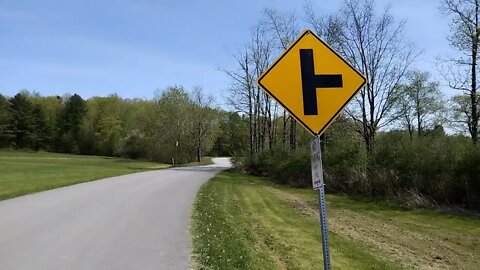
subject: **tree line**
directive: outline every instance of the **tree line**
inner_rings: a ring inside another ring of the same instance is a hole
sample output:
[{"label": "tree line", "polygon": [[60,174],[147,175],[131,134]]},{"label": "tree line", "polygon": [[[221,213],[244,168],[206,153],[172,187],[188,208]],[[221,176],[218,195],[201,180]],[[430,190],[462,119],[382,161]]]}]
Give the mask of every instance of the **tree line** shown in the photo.
[{"label": "tree line", "polygon": [[[295,124],[295,120],[272,100],[255,82],[280,53],[288,47],[304,28],[312,29],[341,55],[367,77],[368,82],[343,113],[322,136],[322,146],[324,150],[327,187],[338,192],[356,193],[368,196],[383,196],[393,198],[408,198],[412,201],[433,202],[480,207],[480,153],[478,145],[479,119],[478,107],[480,102],[477,83],[480,2],[473,0],[442,0],[438,2],[441,12],[450,19],[450,34],[446,37],[452,47],[458,51],[459,58],[440,57],[435,67],[440,71],[440,78],[433,78],[431,74],[416,67],[416,60],[422,52],[405,35],[405,21],[397,20],[388,8],[379,10],[374,0],[345,0],[339,10],[329,15],[316,13],[315,7],[309,3],[305,4],[303,14],[264,9],[260,21],[252,27],[250,40],[233,56],[238,68],[224,71],[231,79],[231,86],[227,91],[231,107],[247,116],[249,128],[249,151],[234,158],[238,166],[254,174],[271,176],[281,182],[299,186],[309,186],[310,175],[308,145],[311,136]],[[440,90],[440,83],[449,85],[452,92],[448,99]]]},{"label": "tree line", "polygon": [[[365,196],[391,198],[414,204],[451,204],[480,208],[480,150],[478,145],[479,99],[477,79],[478,41],[480,36],[478,28],[479,4],[476,0],[439,0],[441,11],[451,20],[448,41],[459,52],[460,58],[441,57],[437,65],[442,78],[434,78],[430,73],[416,68],[416,60],[421,51],[404,34],[405,21],[398,21],[388,9],[378,10],[374,0],[345,0],[339,10],[327,16],[317,14],[311,4],[305,5],[303,14],[264,9],[260,21],[252,27],[251,37],[233,57],[237,68],[223,71],[232,81],[225,93],[231,111],[225,111],[214,106],[213,99],[198,88],[189,91],[178,85],[157,92],[152,100],[136,99],[123,99],[116,95],[84,99],[78,95],[46,96],[23,91],[12,97],[0,96],[0,147],[53,151],[69,153],[102,155],[154,160],[170,163],[182,163],[200,159],[205,155],[233,156],[235,165],[239,168],[253,174],[271,177],[280,183],[298,186],[310,186],[310,156],[308,146],[312,136],[256,84],[256,80],[274,59],[293,42],[303,28],[310,28],[366,76],[368,83],[347,108],[321,137],[324,160],[326,186],[328,190]],[[452,96],[447,98],[439,88],[444,81],[451,88]]]},{"label": "tree line", "polygon": [[154,100],[134,99],[123,99],[116,94],[105,97],[93,97],[85,100],[79,94],[60,96],[44,96],[24,90],[12,97],[8,98],[0,94],[0,147],[5,148],[40,150],[66,153],[125,157],[129,158],[154,160],[169,163],[183,163],[201,159],[207,154],[229,155],[233,150],[230,145],[241,148],[242,141],[229,126],[241,126],[244,121],[239,115],[226,112],[215,107],[213,98],[198,87],[188,91],[179,85],[156,92]]}]

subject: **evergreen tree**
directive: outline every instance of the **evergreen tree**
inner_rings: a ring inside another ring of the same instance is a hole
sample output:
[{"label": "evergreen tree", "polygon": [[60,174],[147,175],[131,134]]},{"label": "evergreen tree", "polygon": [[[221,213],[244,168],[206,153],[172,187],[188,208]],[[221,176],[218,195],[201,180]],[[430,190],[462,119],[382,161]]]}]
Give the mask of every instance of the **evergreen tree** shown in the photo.
[{"label": "evergreen tree", "polygon": [[34,150],[47,149],[49,148],[51,140],[51,130],[49,125],[44,111],[40,105],[36,104],[33,109],[34,123],[35,128],[32,134],[32,146]]},{"label": "evergreen tree", "polygon": [[9,111],[11,115],[10,128],[10,132],[12,135],[13,142],[16,148],[22,148],[31,147],[33,142],[35,129],[35,119],[33,109],[33,105],[28,99],[26,95],[22,93],[19,93],[9,100],[10,104]]},{"label": "evergreen tree", "polygon": [[68,98],[63,109],[60,112],[58,119],[58,133],[57,142],[59,150],[67,152],[78,152],[78,147],[79,137],[82,121],[85,115],[87,110],[85,101],[78,94],[74,94],[74,95]]},{"label": "evergreen tree", "polygon": [[5,147],[9,145],[10,135],[11,137],[9,125],[11,120],[9,109],[10,105],[9,101],[2,95],[0,93],[0,147]]}]

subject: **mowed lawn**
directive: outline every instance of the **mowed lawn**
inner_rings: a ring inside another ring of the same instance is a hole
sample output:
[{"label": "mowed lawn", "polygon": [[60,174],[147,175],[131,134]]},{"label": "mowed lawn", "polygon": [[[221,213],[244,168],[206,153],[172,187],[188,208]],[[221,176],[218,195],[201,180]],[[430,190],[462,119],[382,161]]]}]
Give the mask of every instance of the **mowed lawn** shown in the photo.
[{"label": "mowed lawn", "polygon": [[[194,269],[323,269],[323,263],[317,199],[317,194],[310,190],[289,188],[275,185],[265,179],[228,172],[224,172],[205,184],[198,193],[193,211],[191,228],[193,247],[192,261]],[[480,269],[480,218],[453,215],[427,210],[409,210],[384,203],[376,203],[358,200],[345,196],[327,195],[328,218],[332,269]]]},{"label": "mowed lawn", "polygon": [[0,200],[36,192],[79,183],[109,177],[149,170],[166,168],[169,165],[157,163],[136,161],[124,159],[93,156],[83,156],[40,152],[34,153],[10,151],[0,151]]}]

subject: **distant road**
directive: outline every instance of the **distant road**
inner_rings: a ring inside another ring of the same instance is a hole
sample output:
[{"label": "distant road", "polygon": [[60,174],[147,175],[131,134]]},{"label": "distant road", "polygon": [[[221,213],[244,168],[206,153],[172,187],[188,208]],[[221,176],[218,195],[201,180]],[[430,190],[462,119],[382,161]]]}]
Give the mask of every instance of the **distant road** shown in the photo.
[{"label": "distant road", "polygon": [[137,270],[189,269],[189,234],[188,229],[191,207],[198,189],[206,181],[220,171],[231,167],[227,158],[217,158],[214,165],[199,167],[178,168],[132,174],[85,183],[11,199],[0,202],[0,269],[11,270],[100,270],[104,269],[127,270]]}]

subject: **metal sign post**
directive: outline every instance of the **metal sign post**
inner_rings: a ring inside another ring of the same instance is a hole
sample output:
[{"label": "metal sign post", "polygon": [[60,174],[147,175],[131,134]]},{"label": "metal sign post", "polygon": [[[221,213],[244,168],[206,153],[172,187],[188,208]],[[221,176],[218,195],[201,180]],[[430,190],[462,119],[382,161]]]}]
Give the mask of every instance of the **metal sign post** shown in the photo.
[{"label": "metal sign post", "polygon": [[312,178],[313,188],[319,192],[319,201],[323,248],[324,269],[331,270],[328,240],[328,232],[320,142],[320,136],[354,97],[367,83],[366,77],[344,59],[327,44],[311,31],[306,29],[258,79],[256,83],[273,98],[293,117],[315,136],[311,143],[312,163]]},{"label": "metal sign post", "polygon": [[315,136],[311,143],[311,151],[312,183],[315,190],[318,190],[319,196],[319,205],[321,226],[322,240],[322,244],[324,264],[324,270],[331,270],[330,262],[330,258],[328,236],[328,229],[326,208],[324,187],[323,172],[321,153],[320,136]]}]

